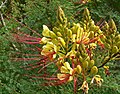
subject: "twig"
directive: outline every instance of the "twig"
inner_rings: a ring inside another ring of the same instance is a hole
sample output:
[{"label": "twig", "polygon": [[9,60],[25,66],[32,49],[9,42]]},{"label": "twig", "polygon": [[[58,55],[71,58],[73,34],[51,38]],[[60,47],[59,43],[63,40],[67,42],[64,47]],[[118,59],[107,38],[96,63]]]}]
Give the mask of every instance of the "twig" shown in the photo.
[{"label": "twig", "polygon": [[26,25],[20,22],[15,18],[13,18],[14,20],[20,24],[20,25],[25,27],[34,33],[39,36],[42,36],[34,30],[29,27]]},{"label": "twig", "polygon": [[[2,15],[1,10],[0,12],[1,20],[3,25],[6,29],[7,30],[8,30],[5,23],[3,16],[3,13]],[[7,0],[4,1],[6,2],[2,2],[1,6],[0,4],[0,9],[3,7],[4,7],[5,3],[7,3]]]},{"label": "twig", "polygon": [[3,2],[2,3],[0,6],[0,10],[5,4],[6,2],[7,4],[7,0],[6,0]]},{"label": "twig", "polygon": [[0,11],[1,20],[3,25],[6,29],[7,30],[8,30],[5,23],[3,16],[3,15]]},{"label": "twig", "polygon": [[120,52],[115,53],[113,56],[112,56],[107,59],[102,65],[98,66],[98,68],[100,68],[104,66],[106,64],[113,58],[119,54],[120,54]]}]

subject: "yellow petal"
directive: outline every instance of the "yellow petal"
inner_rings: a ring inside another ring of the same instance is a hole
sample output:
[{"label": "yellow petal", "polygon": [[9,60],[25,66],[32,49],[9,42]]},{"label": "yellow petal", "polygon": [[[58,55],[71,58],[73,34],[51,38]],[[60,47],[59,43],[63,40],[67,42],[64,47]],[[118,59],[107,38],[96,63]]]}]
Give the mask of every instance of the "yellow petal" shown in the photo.
[{"label": "yellow petal", "polygon": [[66,44],[63,38],[59,37],[58,38],[58,39],[62,45],[63,46],[65,47],[65,43]]},{"label": "yellow petal", "polygon": [[73,69],[71,67],[70,72],[71,76],[73,73]]},{"label": "yellow petal", "polygon": [[70,64],[67,62],[65,62],[64,65],[67,69],[71,69]]},{"label": "yellow petal", "polygon": [[72,81],[73,80],[73,76],[70,76],[68,80],[68,82]]},{"label": "yellow petal", "polygon": [[82,70],[81,66],[79,65],[77,65],[77,68],[76,66],[78,74],[80,74]]},{"label": "yellow petal", "polygon": [[109,69],[109,66],[104,66],[103,65],[104,69]]},{"label": "yellow petal", "polygon": [[56,58],[56,54],[54,54],[53,56],[54,60]]},{"label": "yellow petal", "polygon": [[88,93],[89,87],[88,88],[88,84],[85,80],[82,85],[78,90],[82,89],[85,93],[85,94]]},{"label": "yellow petal", "polygon": [[65,74],[59,74],[61,73],[57,74],[57,78],[60,80],[64,80],[66,76]]},{"label": "yellow petal", "polygon": [[61,73],[69,73],[69,70],[64,66],[63,65],[60,69]]},{"label": "yellow petal", "polygon": [[49,28],[45,25],[43,25],[43,30],[42,35],[46,37],[47,37],[51,36],[49,34],[50,31]]},{"label": "yellow petal", "polygon": [[50,30],[49,35],[51,38],[56,38],[56,34],[52,31],[51,32]]},{"label": "yellow petal", "polygon": [[43,37],[40,42],[41,43],[45,44],[50,41],[50,39],[45,37]]},{"label": "yellow petal", "polygon": [[75,42],[76,40],[76,34],[73,34],[72,37],[72,41]]}]

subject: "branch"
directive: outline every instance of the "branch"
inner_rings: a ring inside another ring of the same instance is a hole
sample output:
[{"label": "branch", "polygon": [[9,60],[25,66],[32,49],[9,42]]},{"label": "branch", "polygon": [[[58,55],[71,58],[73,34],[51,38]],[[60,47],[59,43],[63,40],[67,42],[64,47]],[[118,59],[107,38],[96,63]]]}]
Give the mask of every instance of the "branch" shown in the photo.
[{"label": "branch", "polygon": [[[7,31],[7,28],[4,20],[3,15],[1,12],[1,11],[0,12],[1,20],[3,25],[6,29]],[[7,0],[6,0],[3,2],[2,3],[0,6],[0,7],[0,11],[3,6],[4,8],[5,3],[7,3]]]},{"label": "branch", "polygon": [[3,2],[2,3],[0,6],[0,10],[3,6],[4,8],[5,3],[7,3],[7,0],[6,0]]},{"label": "branch", "polygon": [[110,61],[111,59],[119,54],[120,54],[120,52],[115,53],[113,56],[109,57],[106,61],[103,61],[105,62],[101,65],[97,67],[100,68],[102,67]]},{"label": "branch", "polygon": [[3,17],[3,14],[0,12],[1,19],[2,23],[6,30],[8,30]]},{"label": "branch", "polygon": [[36,33],[38,32],[32,29],[26,25],[20,22],[15,18],[11,17],[22,26],[23,26],[30,30],[34,33],[39,36],[42,36],[38,33]]}]

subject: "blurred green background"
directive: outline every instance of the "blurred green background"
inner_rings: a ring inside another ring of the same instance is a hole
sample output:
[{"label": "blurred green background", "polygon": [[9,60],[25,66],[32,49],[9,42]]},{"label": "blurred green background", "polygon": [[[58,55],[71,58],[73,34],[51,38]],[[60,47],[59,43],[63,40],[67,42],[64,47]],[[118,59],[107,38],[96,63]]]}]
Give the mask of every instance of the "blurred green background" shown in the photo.
[{"label": "blurred green background", "polygon": [[[30,34],[34,36],[34,35],[29,28],[30,28],[40,33],[42,32],[42,25],[44,24],[51,28],[54,26],[56,20],[56,16],[57,6],[61,6],[65,13],[68,19],[68,20],[78,22],[81,20],[81,15],[84,8],[86,7],[90,10],[92,18],[96,23],[102,18],[106,20],[107,22],[110,18],[114,19],[119,33],[120,31],[120,1],[118,0],[91,0],[91,2],[84,4],[79,4],[79,0],[1,0],[0,3],[1,7],[0,8],[0,56],[0,94],[72,94],[73,92],[73,83],[70,83],[67,85],[58,86],[54,87],[46,87],[40,86],[41,81],[38,79],[34,79],[34,80],[24,76],[23,75],[26,71],[22,69],[19,67],[25,63],[23,62],[14,62],[10,60],[10,56],[16,52],[17,51],[21,51],[25,52],[23,49],[27,47],[28,45],[21,44],[17,43],[14,44],[12,41],[11,34],[20,31]],[[100,71],[99,75],[100,74],[101,74],[104,81],[101,87],[90,87],[89,94],[120,94],[120,61],[111,61],[109,65],[110,65],[110,71],[111,75],[107,76]],[[17,19],[20,23],[27,25],[26,26],[22,26],[17,22],[13,19]],[[77,93],[80,94],[80,92]]]}]

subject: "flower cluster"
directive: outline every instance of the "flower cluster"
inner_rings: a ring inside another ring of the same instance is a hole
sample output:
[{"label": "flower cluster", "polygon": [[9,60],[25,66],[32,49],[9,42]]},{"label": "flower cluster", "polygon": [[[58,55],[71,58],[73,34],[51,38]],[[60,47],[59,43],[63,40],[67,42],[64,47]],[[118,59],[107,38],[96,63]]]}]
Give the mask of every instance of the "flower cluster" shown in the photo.
[{"label": "flower cluster", "polygon": [[[40,53],[39,63],[36,64],[38,65],[28,65],[32,68],[25,68],[27,69],[31,69],[40,68],[38,72],[40,74],[45,73],[46,70],[47,72],[47,67],[51,64],[57,66],[57,71],[53,74],[48,74],[40,76],[38,77],[46,80],[50,82],[47,82],[43,84],[46,85],[59,85],[73,81],[74,83],[74,92],[77,92],[78,80],[82,81],[80,89],[84,91],[82,92],[88,93],[89,88],[89,84],[88,83],[87,78],[91,78],[91,84],[96,84],[100,86],[103,81],[103,79],[99,76],[101,75],[95,75],[97,74],[99,70],[93,57],[94,55],[93,50],[97,48],[97,46],[99,46],[103,49],[108,46],[108,44],[104,46],[105,42],[107,42],[104,31],[108,30],[107,23],[106,26],[102,29],[104,30],[102,32],[100,28],[100,27],[95,25],[94,21],[92,20],[88,9],[84,9],[83,17],[81,21],[78,23],[70,23],[65,16],[63,11],[59,6],[58,10],[56,26],[51,30],[45,25],[43,25],[43,27],[42,38],[34,38],[32,37],[27,35],[26,38],[22,38],[19,36],[15,37],[21,42],[27,43],[30,44],[39,44],[43,47],[40,49],[37,48]],[[114,45],[112,53],[117,53],[118,51],[118,47]],[[116,37],[120,37],[117,33]],[[119,46],[119,42],[115,45]],[[37,76],[30,76],[32,77],[36,77],[37,79]],[[113,20],[111,24],[115,24],[113,22]],[[117,29],[113,27],[112,29]],[[105,61],[102,66],[104,66]],[[115,39],[118,40],[117,38]]]}]

